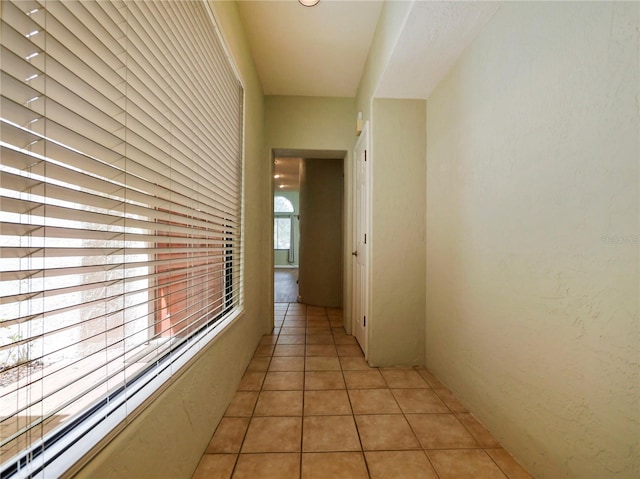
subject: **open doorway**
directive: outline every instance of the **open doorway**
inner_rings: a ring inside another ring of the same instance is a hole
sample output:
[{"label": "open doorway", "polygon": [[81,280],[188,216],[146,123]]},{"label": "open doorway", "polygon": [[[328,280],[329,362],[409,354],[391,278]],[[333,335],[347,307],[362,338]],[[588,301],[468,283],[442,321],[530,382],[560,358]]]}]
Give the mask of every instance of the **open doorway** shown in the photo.
[{"label": "open doorway", "polygon": [[299,239],[300,187],[300,172],[301,158],[275,158],[273,169],[273,225],[274,237],[273,241],[274,293],[274,303],[288,303],[297,302],[298,298]]},{"label": "open doorway", "polygon": [[316,306],[343,308],[344,244],[344,189],[343,180],[345,151],[277,150],[273,151],[273,241],[274,303],[299,302]]}]

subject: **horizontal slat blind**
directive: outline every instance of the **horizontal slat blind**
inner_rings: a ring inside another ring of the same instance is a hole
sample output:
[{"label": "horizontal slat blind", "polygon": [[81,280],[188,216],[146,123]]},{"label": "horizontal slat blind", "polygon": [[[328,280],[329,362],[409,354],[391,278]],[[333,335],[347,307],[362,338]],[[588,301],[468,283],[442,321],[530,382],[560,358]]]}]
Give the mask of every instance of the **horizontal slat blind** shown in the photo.
[{"label": "horizontal slat blind", "polygon": [[88,410],[105,417],[137,390],[143,376],[156,377],[169,360],[241,308],[241,228],[243,92],[204,2],[5,0],[1,1],[0,112],[0,454],[3,476],[26,475],[47,466],[45,449],[75,428],[81,427]]}]

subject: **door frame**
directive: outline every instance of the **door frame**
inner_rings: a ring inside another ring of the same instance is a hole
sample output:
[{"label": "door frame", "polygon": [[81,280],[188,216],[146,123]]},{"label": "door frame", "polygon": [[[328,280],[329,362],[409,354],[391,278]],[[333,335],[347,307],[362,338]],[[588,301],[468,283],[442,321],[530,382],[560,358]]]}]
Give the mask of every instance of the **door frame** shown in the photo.
[{"label": "door frame", "polygon": [[350,276],[352,269],[348,260],[351,252],[349,242],[351,233],[348,221],[352,208],[350,188],[353,184],[348,179],[347,173],[350,165],[352,151],[339,149],[289,148],[270,148],[269,180],[269,203],[270,207],[269,242],[269,258],[270,270],[269,285],[270,311],[269,309],[271,327],[273,328],[275,319],[274,310],[274,249],[273,238],[274,198],[276,191],[274,184],[275,159],[280,158],[308,158],[341,160],[343,165],[343,183],[342,216],[343,230],[341,239],[343,252],[342,259],[342,271],[343,291],[342,306],[345,330],[350,334],[351,318],[351,304],[352,282]]}]

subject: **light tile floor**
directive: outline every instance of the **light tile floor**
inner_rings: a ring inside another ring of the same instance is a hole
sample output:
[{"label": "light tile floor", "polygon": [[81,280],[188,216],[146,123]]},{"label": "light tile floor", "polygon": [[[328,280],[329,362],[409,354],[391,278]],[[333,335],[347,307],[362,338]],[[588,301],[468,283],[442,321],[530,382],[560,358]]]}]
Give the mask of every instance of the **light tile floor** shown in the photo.
[{"label": "light tile floor", "polygon": [[308,306],[295,303],[276,303],[274,333],[263,337],[232,401],[214,433],[210,443],[193,476],[197,479],[461,479],[523,479],[531,477],[498,442],[426,368],[372,368],[368,366],[355,339],[343,331],[341,310]]}]

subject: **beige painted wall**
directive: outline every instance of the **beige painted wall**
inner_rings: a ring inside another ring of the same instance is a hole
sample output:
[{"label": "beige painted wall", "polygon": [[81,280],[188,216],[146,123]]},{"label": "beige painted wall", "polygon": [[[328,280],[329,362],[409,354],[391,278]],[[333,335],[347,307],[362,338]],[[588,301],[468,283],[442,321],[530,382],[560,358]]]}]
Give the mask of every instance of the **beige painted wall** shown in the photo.
[{"label": "beige painted wall", "polygon": [[421,100],[374,99],[373,106],[372,152],[370,157],[372,172],[370,251],[370,271],[371,293],[369,313],[368,362],[376,366],[424,365],[425,292],[425,224],[426,210],[425,199],[426,171],[426,102]]},{"label": "beige painted wall", "polygon": [[301,166],[300,203],[300,265],[298,277],[299,295],[304,304],[329,307],[342,307],[343,253],[343,186],[342,182],[343,168],[343,160],[329,159],[304,159]]},{"label": "beige painted wall", "polygon": [[355,144],[355,134],[356,118],[354,98],[314,97],[285,96],[265,96],[265,135],[268,148],[277,148],[319,150],[351,150]]},{"label": "beige painted wall", "polygon": [[77,475],[83,478],[190,478],[232,396],[261,336],[269,330],[271,298],[268,294],[271,269],[268,236],[271,219],[270,182],[269,172],[263,149],[263,96],[244,38],[234,2],[213,2],[214,8],[221,28],[236,62],[245,86],[246,111],[245,142],[245,273],[244,277],[245,315],[223,332],[211,346],[166,390],[139,416],[135,419]]},{"label": "beige painted wall", "polygon": [[381,76],[388,64],[399,36],[415,0],[396,0],[387,1],[383,4],[363,73],[359,84],[356,99],[357,111],[363,112],[363,120],[371,120],[372,102]]},{"label": "beige painted wall", "polygon": [[351,258],[349,245],[351,245],[351,154],[356,140],[355,131],[356,121],[355,100],[351,98],[307,97],[285,96],[266,96],[265,101],[265,141],[268,151],[275,149],[326,150],[347,150],[344,169],[344,203],[345,247],[343,253],[344,274],[343,278],[344,320],[347,331],[351,331],[351,290],[352,284],[350,264]]},{"label": "beige painted wall", "polygon": [[363,119],[370,122],[370,157],[372,164],[371,205],[371,246],[370,297],[368,325],[368,359],[370,364],[378,366],[407,365],[419,365],[424,363],[425,273],[425,251],[426,123],[425,101],[377,99],[375,93],[381,76],[388,63],[399,36],[411,9],[413,1],[384,2],[358,90],[356,101],[357,110],[363,112]]},{"label": "beige painted wall", "polygon": [[640,477],[639,304],[639,72],[638,3],[513,2],[504,4],[428,101],[427,150],[427,365],[538,479],[584,478],[595,479]]}]

